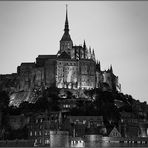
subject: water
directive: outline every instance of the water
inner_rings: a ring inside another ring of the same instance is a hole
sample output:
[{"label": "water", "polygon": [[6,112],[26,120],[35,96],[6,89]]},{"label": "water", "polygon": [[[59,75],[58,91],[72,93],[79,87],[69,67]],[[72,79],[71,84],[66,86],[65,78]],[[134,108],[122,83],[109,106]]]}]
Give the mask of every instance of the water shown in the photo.
[{"label": "water", "polygon": [[118,148],[122,147],[126,148],[124,147],[144,147],[148,148],[148,144],[144,144],[130,143],[102,143],[88,142],[90,143],[86,143],[84,148],[99,148],[100,147],[105,148],[105,147],[109,148],[118,147]]},{"label": "water", "polygon": [[[115,148],[113,147],[120,148],[124,148],[137,147],[138,148],[139,147],[148,148],[148,144],[129,144],[121,143],[123,144],[119,143],[118,144],[116,143],[112,144],[114,143],[110,144],[104,143],[100,144],[102,143],[98,144],[93,144],[95,143],[87,145],[84,147],[83,148]],[[51,147],[54,148],[66,148],[64,147]],[[34,147],[24,147],[27,148],[36,148]],[[44,147],[38,147],[41,148],[46,148]],[[78,148],[82,148],[83,147],[76,147]],[[25,148],[23,147],[18,147],[21,148]],[[11,146],[10,148],[12,148]],[[49,146],[48,148],[50,148]],[[71,148],[70,146],[69,148]]]}]

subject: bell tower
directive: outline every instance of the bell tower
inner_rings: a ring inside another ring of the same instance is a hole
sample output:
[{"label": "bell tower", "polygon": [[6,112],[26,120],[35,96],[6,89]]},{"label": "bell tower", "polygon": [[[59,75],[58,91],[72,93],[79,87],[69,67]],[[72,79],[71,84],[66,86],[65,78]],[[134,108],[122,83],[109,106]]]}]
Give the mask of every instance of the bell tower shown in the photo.
[{"label": "bell tower", "polygon": [[68,9],[66,4],[66,17],[65,24],[64,33],[60,41],[60,54],[65,51],[68,55],[71,55],[71,51],[72,49],[73,43],[70,36],[69,31],[68,15]]}]

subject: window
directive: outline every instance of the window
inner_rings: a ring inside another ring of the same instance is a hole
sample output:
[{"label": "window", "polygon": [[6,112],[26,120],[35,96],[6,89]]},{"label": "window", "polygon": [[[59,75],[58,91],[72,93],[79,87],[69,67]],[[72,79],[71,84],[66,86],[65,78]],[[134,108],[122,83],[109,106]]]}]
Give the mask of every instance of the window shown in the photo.
[{"label": "window", "polygon": [[37,143],[37,139],[35,139],[34,145],[35,147]]},{"label": "window", "polygon": [[83,120],[83,124],[86,124],[86,120]]},{"label": "window", "polygon": [[100,126],[99,122],[98,124],[97,122],[97,127]]},{"label": "window", "polygon": [[46,136],[48,134],[46,130],[45,133]]},{"label": "window", "polygon": [[37,133],[35,130],[35,135],[36,137]]},{"label": "window", "polygon": [[30,131],[30,136],[32,136],[32,131]]},{"label": "window", "polygon": [[38,123],[38,119],[36,119],[36,123]]},{"label": "window", "polygon": [[39,135],[41,135],[41,131],[39,131]]},{"label": "window", "polygon": [[45,139],[45,144],[49,144],[50,142],[50,140],[49,139]]}]

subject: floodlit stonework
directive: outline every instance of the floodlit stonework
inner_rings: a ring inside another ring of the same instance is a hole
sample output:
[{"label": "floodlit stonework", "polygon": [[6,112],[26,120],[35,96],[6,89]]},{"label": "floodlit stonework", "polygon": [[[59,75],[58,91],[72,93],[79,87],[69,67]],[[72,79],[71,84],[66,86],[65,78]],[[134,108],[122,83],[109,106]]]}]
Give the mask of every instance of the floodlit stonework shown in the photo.
[{"label": "floodlit stonework", "polygon": [[121,87],[118,81],[118,77],[113,74],[112,66],[107,70],[101,72],[101,67],[100,63],[96,59],[94,49],[88,48],[84,40],[83,46],[74,46],[71,38],[69,32],[69,27],[67,9],[66,11],[66,17],[65,24],[64,33],[60,41],[60,45],[59,50],[56,55],[40,55],[36,58],[36,62],[28,63],[21,63],[21,65],[17,67],[17,73],[8,75],[0,75],[0,85],[2,90],[6,90],[10,92],[11,96],[11,100],[18,102],[22,100],[31,101],[33,100],[37,91],[39,95],[43,88],[47,88],[53,86],[59,88],[65,88],[69,89],[78,90],[100,88],[105,91],[120,91]]}]

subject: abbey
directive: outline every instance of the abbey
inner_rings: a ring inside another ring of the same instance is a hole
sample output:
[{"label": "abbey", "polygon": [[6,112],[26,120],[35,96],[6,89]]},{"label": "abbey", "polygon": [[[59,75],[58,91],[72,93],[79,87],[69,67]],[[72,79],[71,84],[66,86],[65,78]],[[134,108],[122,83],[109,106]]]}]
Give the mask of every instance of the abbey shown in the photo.
[{"label": "abbey", "polygon": [[[101,72],[101,67],[100,62],[96,61],[95,53],[92,49],[87,47],[85,41],[82,46],[74,46],[73,42],[69,33],[68,13],[66,8],[66,16],[64,29],[64,33],[60,41],[60,45],[59,50],[56,55],[40,55],[36,58],[36,62],[26,63],[22,63],[18,66],[16,74],[4,75],[0,75],[0,83],[2,88],[8,80],[10,86],[9,88],[13,92],[19,92],[21,91],[26,92],[30,92],[36,89],[41,89],[42,87],[47,88],[53,86],[59,88],[64,88],[77,90],[99,88],[109,91],[120,91],[120,85],[118,82],[118,77],[113,74],[112,66],[107,70]],[[26,98],[30,97],[28,93]],[[10,82],[11,79],[11,84]]]},{"label": "abbey", "polygon": [[86,46],[85,41],[83,46],[73,46],[73,42],[70,36],[69,31],[68,17],[67,10],[66,11],[66,17],[65,24],[64,33],[60,41],[60,48],[57,54],[55,55],[39,55],[36,60],[36,66],[39,67],[44,67],[43,69],[44,81],[43,83],[47,86],[55,85],[56,87],[60,88],[79,89],[79,88],[86,89],[91,89],[96,87],[96,65],[94,49],[92,52],[90,48],[89,51]]}]

